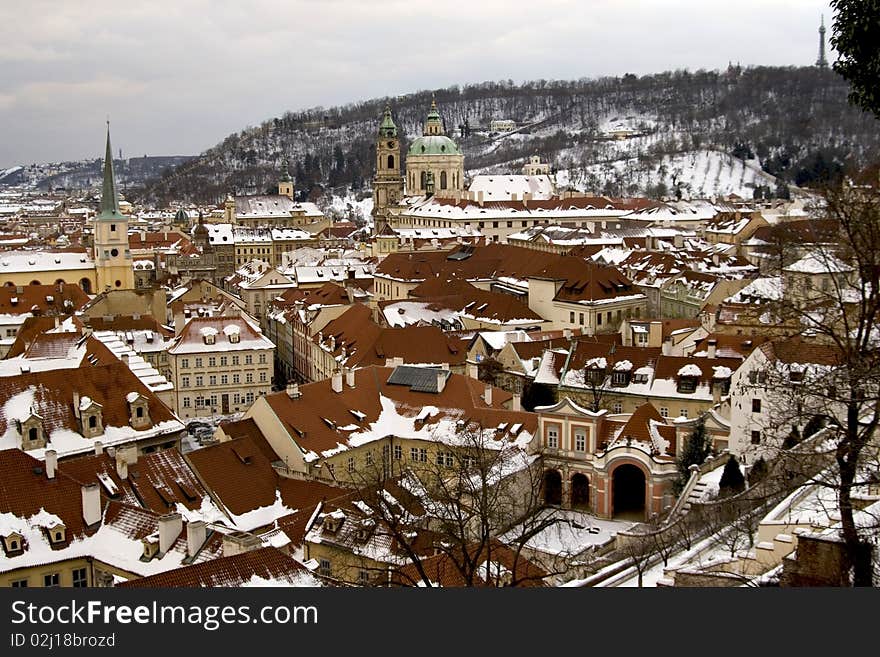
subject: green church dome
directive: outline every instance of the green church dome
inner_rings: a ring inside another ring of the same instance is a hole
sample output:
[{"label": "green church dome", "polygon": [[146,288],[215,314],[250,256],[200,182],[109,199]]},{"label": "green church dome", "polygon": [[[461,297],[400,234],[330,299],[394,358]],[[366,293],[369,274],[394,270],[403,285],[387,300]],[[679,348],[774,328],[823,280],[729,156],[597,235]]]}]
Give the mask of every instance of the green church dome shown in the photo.
[{"label": "green church dome", "polygon": [[411,144],[408,151],[408,156],[417,155],[460,155],[461,151],[457,144],[451,139],[444,135],[427,135],[416,138]]}]

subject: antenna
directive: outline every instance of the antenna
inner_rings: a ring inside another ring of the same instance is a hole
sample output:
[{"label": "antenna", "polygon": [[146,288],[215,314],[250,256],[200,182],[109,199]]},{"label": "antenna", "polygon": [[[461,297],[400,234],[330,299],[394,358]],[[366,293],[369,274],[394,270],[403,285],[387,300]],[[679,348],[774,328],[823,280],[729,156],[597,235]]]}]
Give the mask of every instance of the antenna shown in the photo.
[{"label": "antenna", "polygon": [[822,13],[819,31],[819,53],[816,66],[822,69],[824,69],[828,67],[825,51],[825,35],[826,29],[824,25],[824,15]]}]

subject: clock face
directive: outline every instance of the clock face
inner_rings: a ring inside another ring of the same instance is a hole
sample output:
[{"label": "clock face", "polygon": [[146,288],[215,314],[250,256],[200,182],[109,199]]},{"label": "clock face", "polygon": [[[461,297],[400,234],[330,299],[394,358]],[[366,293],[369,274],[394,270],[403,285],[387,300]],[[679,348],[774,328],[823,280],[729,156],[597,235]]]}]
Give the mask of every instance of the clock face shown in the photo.
[{"label": "clock face", "polygon": [[395,148],[395,142],[393,141],[389,141],[388,144],[388,148],[392,149]]}]

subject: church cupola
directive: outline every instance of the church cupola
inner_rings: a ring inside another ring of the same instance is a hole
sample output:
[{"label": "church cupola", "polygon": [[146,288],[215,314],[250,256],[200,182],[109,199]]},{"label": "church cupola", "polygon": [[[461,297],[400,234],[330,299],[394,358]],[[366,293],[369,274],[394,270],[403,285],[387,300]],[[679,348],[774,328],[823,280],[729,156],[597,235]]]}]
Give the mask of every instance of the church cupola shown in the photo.
[{"label": "church cupola", "polygon": [[435,135],[445,135],[445,130],[434,98],[432,98],[431,107],[425,121],[423,134],[426,136]]}]

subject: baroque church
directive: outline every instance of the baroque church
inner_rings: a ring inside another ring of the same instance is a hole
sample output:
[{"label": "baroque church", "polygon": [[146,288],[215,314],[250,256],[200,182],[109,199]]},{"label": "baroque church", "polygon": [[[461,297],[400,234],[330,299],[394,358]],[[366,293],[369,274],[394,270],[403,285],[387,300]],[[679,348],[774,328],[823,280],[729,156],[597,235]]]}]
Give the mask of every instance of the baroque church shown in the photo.
[{"label": "baroque church", "polygon": [[400,143],[390,107],[386,106],[377,136],[376,149],[376,172],[373,182],[373,213],[375,234],[380,233],[387,224],[391,209],[403,201],[404,196],[413,197],[432,196],[436,191],[459,190],[464,189],[464,156],[459,146],[447,135],[436,103],[433,99],[423,127],[423,134],[411,143],[406,156],[404,177],[400,175]]}]

